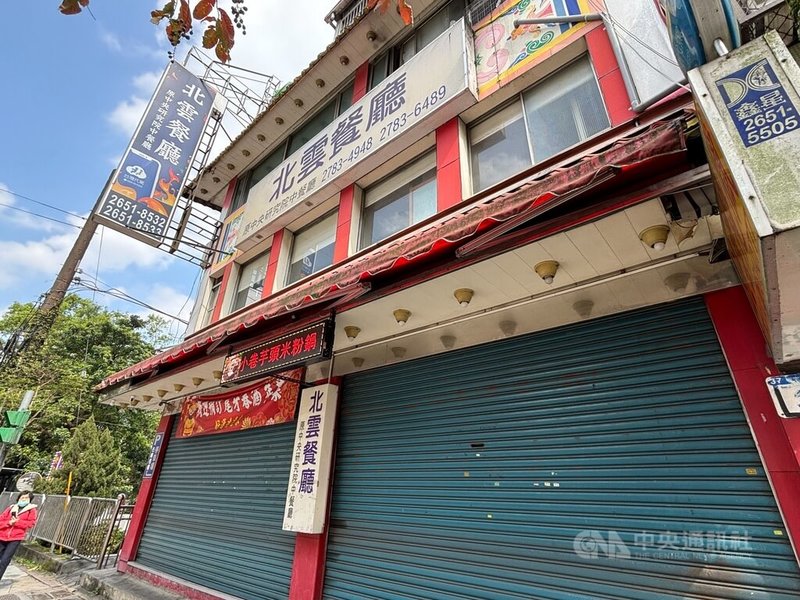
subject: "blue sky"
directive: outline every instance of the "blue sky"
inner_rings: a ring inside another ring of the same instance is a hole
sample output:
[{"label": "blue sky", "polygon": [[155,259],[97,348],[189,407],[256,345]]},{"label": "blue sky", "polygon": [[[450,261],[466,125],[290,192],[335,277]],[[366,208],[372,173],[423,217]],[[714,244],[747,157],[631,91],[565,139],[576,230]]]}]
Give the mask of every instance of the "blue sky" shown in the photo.
[{"label": "blue sky", "polygon": [[[6,27],[2,63],[6,78],[0,92],[0,266],[0,313],[14,301],[32,301],[49,288],[79,230],[73,226],[52,222],[2,205],[9,205],[79,226],[82,220],[63,211],[85,216],[93,205],[111,170],[115,167],[168,60],[163,30],[149,23],[149,12],[157,3],[114,0],[91,0],[92,12],[68,17],[57,12],[58,0],[39,0],[25,4],[25,21],[19,14],[14,26]],[[232,64],[291,80],[332,40],[333,30],[322,20],[335,1],[307,2],[299,15],[294,4],[278,0],[248,0],[247,36],[239,35],[232,53]],[[187,299],[198,277],[199,268],[101,227],[81,267],[87,279],[93,279],[99,262],[98,279],[171,314],[188,315],[192,301]],[[95,300],[116,309],[143,314],[147,310],[98,293]],[[47,208],[24,197],[58,207],[61,211]],[[176,323],[171,331],[179,338],[182,328]]]}]

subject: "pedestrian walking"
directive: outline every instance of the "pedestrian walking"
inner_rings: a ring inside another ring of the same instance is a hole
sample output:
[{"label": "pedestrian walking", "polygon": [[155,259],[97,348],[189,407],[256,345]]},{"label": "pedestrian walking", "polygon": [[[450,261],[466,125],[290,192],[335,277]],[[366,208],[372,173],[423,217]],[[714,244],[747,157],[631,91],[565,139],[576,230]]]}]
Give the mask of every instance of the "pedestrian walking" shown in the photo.
[{"label": "pedestrian walking", "polygon": [[21,542],[25,538],[27,531],[35,525],[37,516],[36,506],[33,502],[33,494],[29,492],[22,492],[18,497],[17,502],[4,510],[0,516],[0,578],[1,580]]}]

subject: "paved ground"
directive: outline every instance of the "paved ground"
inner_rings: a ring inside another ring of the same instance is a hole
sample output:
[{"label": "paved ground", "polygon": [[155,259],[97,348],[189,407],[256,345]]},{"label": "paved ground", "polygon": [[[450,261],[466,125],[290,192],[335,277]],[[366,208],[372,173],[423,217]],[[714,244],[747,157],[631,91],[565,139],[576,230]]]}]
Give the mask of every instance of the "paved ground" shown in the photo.
[{"label": "paved ground", "polygon": [[77,584],[59,580],[52,574],[40,571],[28,570],[16,564],[11,564],[8,568],[0,584],[0,600],[85,600],[94,599],[98,597],[88,595],[84,592],[77,592]]}]

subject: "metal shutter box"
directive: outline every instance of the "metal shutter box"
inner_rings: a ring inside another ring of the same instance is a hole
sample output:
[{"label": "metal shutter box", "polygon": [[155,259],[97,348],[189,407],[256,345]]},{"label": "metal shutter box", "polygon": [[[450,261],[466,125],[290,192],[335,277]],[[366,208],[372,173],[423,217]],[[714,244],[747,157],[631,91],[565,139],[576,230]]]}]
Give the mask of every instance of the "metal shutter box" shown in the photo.
[{"label": "metal shutter box", "polygon": [[619,600],[717,599],[784,600],[800,598],[800,574],[703,301],[693,299],[449,353],[346,377],[343,393],[324,596],[328,600],[614,599]]},{"label": "metal shutter box", "polygon": [[190,438],[174,438],[170,440],[136,560],[143,565],[197,584],[247,600],[287,599],[296,536],[281,530],[290,465],[295,423],[230,433]]}]

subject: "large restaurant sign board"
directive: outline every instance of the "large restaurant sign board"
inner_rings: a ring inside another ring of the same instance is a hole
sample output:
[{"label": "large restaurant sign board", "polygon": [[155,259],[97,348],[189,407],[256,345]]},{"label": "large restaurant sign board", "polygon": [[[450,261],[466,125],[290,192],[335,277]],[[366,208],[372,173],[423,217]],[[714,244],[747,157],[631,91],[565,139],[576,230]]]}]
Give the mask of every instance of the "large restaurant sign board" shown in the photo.
[{"label": "large restaurant sign board", "polygon": [[301,368],[282,373],[280,377],[270,377],[251,386],[217,395],[193,396],[186,399],[182,406],[176,437],[182,438],[236,431],[285,423],[293,420],[304,370]]},{"label": "large restaurant sign board", "polygon": [[329,357],[332,347],[333,323],[328,319],[293,332],[230,354],[226,358],[223,365],[221,383],[228,384],[243,381],[289,368],[313,363]]},{"label": "large restaurant sign board", "polygon": [[455,99],[470,95],[469,105],[475,103],[474,62],[470,55],[472,44],[468,40],[463,18],[422,50],[339,117],[324,130],[289,157],[252,188],[239,232],[239,249],[247,249],[257,241],[250,238],[283,214],[326,187],[332,193],[344,186],[343,176],[388,145],[402,136],[416,132],[420,138],[433,128],[415,127]]},{"label": "large restaurant sign board", "polygon": [[166,234],[193,160],[217,99],[216,91],[179,64],[171,63],[166,69],[129,146],[123,156],[111,184],[100,201],[94,216],[101,223],[157,247]]},{"label": "large restaurant sign board", "polygon": [[299,411],[284,515],[283,530],[306,533],[322,533],[327,512],[328,492],[330,481],[333,441],[338,397],[338,386],[326,384],[303,390]]}]

